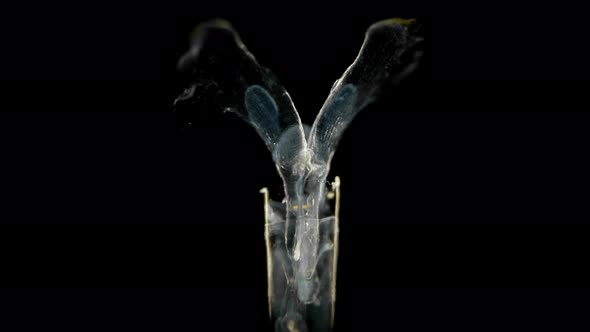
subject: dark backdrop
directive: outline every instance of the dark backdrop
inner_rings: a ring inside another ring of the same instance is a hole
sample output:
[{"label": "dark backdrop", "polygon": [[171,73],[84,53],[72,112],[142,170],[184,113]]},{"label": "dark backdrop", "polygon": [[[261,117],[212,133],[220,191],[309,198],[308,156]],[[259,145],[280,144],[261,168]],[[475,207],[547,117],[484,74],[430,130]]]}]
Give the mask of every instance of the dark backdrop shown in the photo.
[{"label": "dark backdrop", "polygon": [[567,4],[516,8],[514,4],[433,6],[417,2],[349,3],[248,2],[241,4],[195,1],[191,4],[28,4],[4,12],[1,134],[2,160],[1,303],[0,330],[7,331],[50,329],[65,331],[147,331],[268,330],[261,186],[280,193],[280,183],[267,150],[251,128],[227,114],[196,113],[186,117],[172,113],[172,102],[184,85],[175,71],[176,60],[188,47],[188,34],[198,22],[218,16],[230,19],[260,63],[272,70],[289,91],[305,122],[312,122],[332,84],[355,58],[366,28],[374,21],[394,16],[418,18],[426,41],[422,67],[400,87],[361,113],[346,132],[333,162],[332,174],[342,177],[341,243],[336,320],[338,329],[415,331],[450,330],[458,331],[587,330],[588,231],[587,128],[585,24]]}]

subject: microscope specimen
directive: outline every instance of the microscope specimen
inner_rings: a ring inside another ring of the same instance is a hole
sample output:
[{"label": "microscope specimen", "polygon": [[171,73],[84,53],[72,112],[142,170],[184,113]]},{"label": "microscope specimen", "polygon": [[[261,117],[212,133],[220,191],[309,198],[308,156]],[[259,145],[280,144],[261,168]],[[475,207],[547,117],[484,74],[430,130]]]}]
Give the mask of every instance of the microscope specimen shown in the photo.
[{"label": "microscope specimen", "polygon": [[419,49],[421,38],[414,33],[414,21],[396,18],[377,22],[369,27],[360,51],[355,61],[333,85],[329,95],[312,126],[302,124],[290,96],[271,72],[258,64],[229,23],[222,20],[214,20],[202,24],[195,30],[190,50],[179,59],[179,69],[190,77],[190,84],[176,100],[174,104],[205,105],[214,106],[236,114],[254,128],[269,149],[284,186],[284,198],[281,202],[270,200],[268,190],[264,189],[265,235],[267,254],[269,312],[276,331],[330,331],[333,327],[335,299],[336,269],[338,250],[340,178],[336,177],[330,187],[326,186],[331,160],[344,130],[359,111],[378,97],[389,84],[398,82],[414,70],[422,53]]}]

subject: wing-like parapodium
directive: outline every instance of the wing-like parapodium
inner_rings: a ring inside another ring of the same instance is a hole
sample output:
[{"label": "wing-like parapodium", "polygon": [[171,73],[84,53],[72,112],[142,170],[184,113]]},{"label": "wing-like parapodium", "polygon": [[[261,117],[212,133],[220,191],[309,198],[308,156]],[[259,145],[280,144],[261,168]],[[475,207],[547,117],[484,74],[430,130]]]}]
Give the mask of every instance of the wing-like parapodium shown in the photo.
[{"label": "wing-like parapodium", "polygon": [[217,108],[235,113],[253,126],[276,158],[276,149],[283,134],[288,133],[288,140],[283,138],[281,151],[285,152],[306,147],[306,144],[300,119],[288,94],[273,74],[267,69],[258,64],[254,57],[247,49],[236,32],[228,22],[221,20],[213,20],[199,25],[194,33],[189,51],[180,58],[178,65],[179,69],[189,76],[190,85],[176,100],[174,105],[191,104],[192,108]]},{"label": "wing-like parapodium", "polygon": [[310,147],[314,154],[315,162],[322,164],[328,164],[335,150],[337,144],[344,130],[357,113],[376,98],[379,94],[384,93],[383,88],[394,82],[398,81],[413,71],[416,67],[421,53],[419,46],[421,38],[415,35],[412,26],[413,20],[391,19],[378,22],[370,26],[366,33],[364,42],[356,59],[339,80],[337,80],[313,125],[309,141]]}]

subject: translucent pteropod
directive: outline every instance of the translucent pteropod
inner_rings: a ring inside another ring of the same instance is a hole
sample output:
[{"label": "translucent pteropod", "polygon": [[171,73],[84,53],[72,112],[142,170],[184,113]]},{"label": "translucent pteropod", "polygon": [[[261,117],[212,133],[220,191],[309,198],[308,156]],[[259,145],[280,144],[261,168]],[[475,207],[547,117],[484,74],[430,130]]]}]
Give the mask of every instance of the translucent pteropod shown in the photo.
[{"label": "translucent pteropod", "polygon": [[328,331],[332,329],[334,316],[336,269],[338,250],[340,178],[336,177],[330,187],[326,186],[331,160],[342,133],[356,114],[378,96],[386,83],[396,82],[414,70],[421,54],[419,46],[421,38],[414,35],[413,20],[391,19],[375,23],[367,30],[364,42],[355,61],[334,84],[312,127],[303,125],[288,94],[271,72],[258,64],[229,23],[221,20],[208,21],[195,29],[190,50],[179,60],[179,69],[190,75],[190,84],[174,103],[208,103],[238,115],[255,129],[270,151],[284,185],[284,198],[281,202],[270,200],[268,191],[264,188],[265,234],[267,252],[269,312],[276,331]]}]

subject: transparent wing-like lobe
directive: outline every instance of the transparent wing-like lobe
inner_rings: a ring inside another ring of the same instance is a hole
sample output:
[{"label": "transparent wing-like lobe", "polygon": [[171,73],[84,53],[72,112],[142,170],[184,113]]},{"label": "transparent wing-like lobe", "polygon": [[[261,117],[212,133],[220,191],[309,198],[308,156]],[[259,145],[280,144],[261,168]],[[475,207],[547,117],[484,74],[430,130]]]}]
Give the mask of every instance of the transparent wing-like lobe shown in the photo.
[{"label": "transparent wing-like lobe", "polygon": [[316,162],[328,164],[335,150],[337,144],[344,130],[358,112],[378,97],[390,83],[397,82],[413,71],[416,67],[421,54],[419,47],[421,39],[414,34],[413,20],[391,19],[378,22],[370,26],[366,33],[364,42],[356,59],[339,80],[337,80],[313,125],[309,140],[310,148],[314,153]]},{"label": "transparent wing-like lobe", "polygon": [[306,146],[301,122],[290,97],[274,75],[267,69],[258,64],[253,55],[249,52],[237,33],[228,22],[221,20],[214,20],[202,24],[195,29],[189,51],[180,58],[178,68],[188,76],[190,84],[174,103],[177,107],[183,104],[191,104],[192,108],[218,108],[235,113],[254,127],[274,156],[283,133],[289,132],[289,139],[280,150],[286,152],[293,150],[293,146],[300,148]]}]

